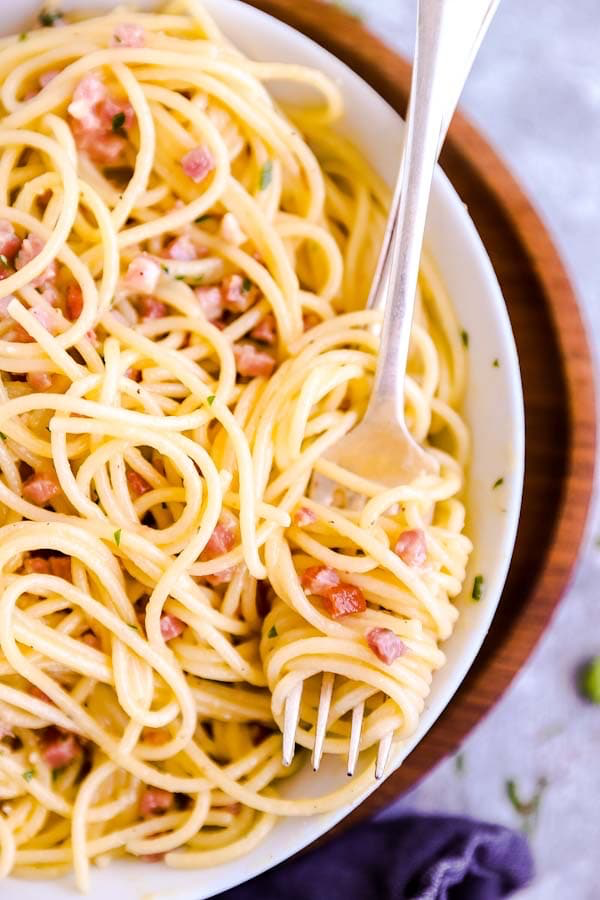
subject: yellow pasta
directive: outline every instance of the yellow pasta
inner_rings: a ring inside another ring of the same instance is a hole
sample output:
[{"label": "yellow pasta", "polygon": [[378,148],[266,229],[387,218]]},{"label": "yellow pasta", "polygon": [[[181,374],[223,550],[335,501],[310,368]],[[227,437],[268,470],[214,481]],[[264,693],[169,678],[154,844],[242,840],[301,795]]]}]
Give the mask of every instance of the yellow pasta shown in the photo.
[{"label": "yellow pasta", "polygon": [[[176,0],[159,13],[116,12],[92,18],[45,15],[41,28],[0,41],[0,842],[0,876],[53,877],[73,868],[80,889],[88,889],[91,866],[126,854],[183,868],[218,865],[250,851],[282,816],[314,815],[346,804],[373,781],[376,744],[393,729],[399,742],[413,733],[458,613],[452,599],[461,591],[469,549],[462,498],[470,437],[459,412],[465,375],[464,348],[449,300],[431,263],[424,259],[407,376],[406,416],[413,434],[440,462],[440,472],[391,489],[341,470],[322,455],[362,417],[376,363],[378,313],[364,309],[385,225],[388,188],[334,129],[343,111],[339,89],[320,73],[297,65],[252,62],[230,45],[196,0]],[[352,708],[365,702],[361,771],[344,787],[319,798],[287,799],[283,782],[303,764],[302,752],[289,769],[281,764],[283,708],[291,689],[304,683],[297,739],[302,748],[313,747],[321,676],[336,675],[324,751],[341,759],[347,753]],[[285,110],[268,93],[274,79],[308,86],[322,98],[313,108]],[[309,485],[315,472],[339,483],[330,507],[311,499]],[[340,616],[337,587],[358,601],[358,611]],[[333,574],[335,591],[314,587],[314,573]],[[394,653],[387,659],[372,634],[391,635]],[[346,502],[349,491],[364,495],[361,510]]]}]

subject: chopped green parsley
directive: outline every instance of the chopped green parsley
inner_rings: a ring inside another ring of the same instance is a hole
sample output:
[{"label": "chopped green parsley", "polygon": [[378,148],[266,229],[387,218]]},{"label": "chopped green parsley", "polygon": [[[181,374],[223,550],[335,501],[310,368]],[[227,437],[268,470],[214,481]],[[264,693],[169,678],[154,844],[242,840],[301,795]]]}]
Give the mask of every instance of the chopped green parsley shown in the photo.
[{"label": "chopped green parsley", "polygon": [[31,781],[35,775],[35,770],[32,769],[22,772],[22,776],[25,780],[27,782]]},{"label": "chopped green parsley", "polygon": [[122,110],[113,116],[111,125],[113,133],[119,134],[123,134],[124,132],[125,114]]},{"label": "chopped green parsley", "polygon": [[209,395],[207,398],[207,404],[210,406],[212,406],[216,398],[215,395]]},{"label": "chopped green parsley", "polygon": [[272,626],[268,633],[268,637],[270,638],[274,638],[278,636],[278,634],[277,630],[275,626]]},{"label": "chopped green parsley", "polygon": [[543,794],[548,784],[547,779],[543,777],[538,779],[535,790],[530,800],[526,801],[521,798],[515,779],[508,779],[505,783],[505,789],[507,797],[509,801],[515,810],[523,819],[523,827],[526,832],[530,832],[537,816]]},{"label": "chopped green parsley", "polygon": [[113,538],[114,537],[115,544],[120,547],[121,535],[122,531],[123,530],[119,529],[114,532]]},{"label": "chopped green parsley", "polygon": [[259,188],[262,192],[269,186],[272,180],[273,166],[273,160],[267,159],[261,168],[259,178]]},{"label": "chopped green parsley", "polygon": [[494,489],[496,489],[501,486],[504,482],[504,477],[499,477],[494,483],[492,487]]},{"label": "chopped green parsley", "polygon": [[590,702],[596,704],[600,704],[600,655],[588,661],[583,667],[580,673],[579,682],[579,687],[581,695]]},{"label": "chopped green parsley", "polygon": [[462,329],[461,332],[461,339],[463,344],[467,349],[469,346],[469,334],[466,330]]},{"label": "chopped green parsley", "polygon": [[57,21],[63,18],[63,13],[57,10],[53,11],[43,9],[39,14],[38,19],[40,23],[43,27],[53,27]]},{"label": "chopped green parsley", "polygon": [[482,575],[480,574],[475,576],[473,586],[471,598],[475,601],[479,601],[481,599],[483,590],[484,579]]}]

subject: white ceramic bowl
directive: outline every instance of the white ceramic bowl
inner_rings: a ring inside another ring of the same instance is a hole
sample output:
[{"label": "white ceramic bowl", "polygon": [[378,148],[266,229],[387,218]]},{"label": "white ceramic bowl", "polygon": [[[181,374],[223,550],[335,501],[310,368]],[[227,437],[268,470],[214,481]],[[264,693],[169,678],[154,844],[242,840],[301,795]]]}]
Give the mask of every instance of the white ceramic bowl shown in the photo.
[{"label": "white ceramic bowl", "polygon": [[[425,240],[449,291],[461,323],[470,335],[469,351],[470,373],[464,410],[473,435],[473,458],[470,474],[468,530],[474,544],[464,595],[458,602],[461,612],[454,634],[444,647],[448,663],[435,675],[431,692],[416,732],[395,761],[396,766],[418,744],[452,698],[481,647],[498,604],[511,557],[519,515],[523,477],[524,429],[522,394],[516,350],[505,305],[489,259],[467,211],[440,168],[434,179]],[[206,5],[227,35],[245,52],[255,59],[297,62],[317,67],[336,81],[343,93],[348,114],[341,127],[389,184],[393,184],[400,155],[402,123],[397,115],[370,87],[340,61],[306,37],[264,13],[235,0],[206,0]],[[348,805],[326,815],[281,821],[258,848],[245,857],[222,866],[193,872],[173,871],[164,866],[120,861],[92,873],[91,900],[136,900],[146,898],[177,900],[202,900],[235,885],[284,860],[326,832],[352,809]],[[324,766],[317,776],[310,770],[298,774],[285,789],[298,795],[327,792],[347,778],[340,765]],[[21,0],[10,9],[3,9],[1,32],[19,32],[39,8],[39,0]],[[41,883],[8,879],[0,888],[3,899],[39,900]],[[61,900],[74,895],[74,882],[70,876],[58,881],[51,881],[43,886],[45,900]],[[79,0],[61,4],[62,8],[112,8],[117,0]],[[482,601],[474,604],[469,597],[475,572],[485,573],[485,592]],[[500,489],[491,490],[498,477],[505,478]],[[491,365],[495,357],[501,361],[500,368]]]}]

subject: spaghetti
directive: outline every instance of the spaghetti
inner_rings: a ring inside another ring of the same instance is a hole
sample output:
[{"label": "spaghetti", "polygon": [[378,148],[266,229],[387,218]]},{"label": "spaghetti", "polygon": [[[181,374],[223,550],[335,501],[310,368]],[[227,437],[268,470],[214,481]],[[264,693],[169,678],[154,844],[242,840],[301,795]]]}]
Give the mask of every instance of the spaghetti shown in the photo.
[{"label": "spaghetti", "polygon": [[[252,62],[230,46],[196,0],[185,0],[153,15],[120,11],[93,18],[44,13],[41,29],[0,41],[0,764],[0,876],[50,877],[74,868],[80,889],[88,888],[91,867],[127,853],[180,868],[219,864],[252,850],[280,817],[313,814],[345,804],[372,782],[375,745],[392,727],[400,740],[413,732],[457,613],[451,599],[461,591],[470,544],[464,535],[463,476],[470,441],[458,409],[465,375],[464,346],[448,299],[430,263],[424,262],[406,386],[407,419],[412,432],[440,461],[440,473],[391,490],[336,468],[322,454],[361,418],[376,365],[378,313],[364,308],[385,223],[388,189],[332,127],[343,110],[338,90],[321,73],[295,65]],[[302,762],[282,768],[280,727],[288,691],[305,681],[297,741],[312,747],[322,672],[337,674],[324,752],[347,753],[351,709],[364,700],[364,768],[345,788],[316,799],[287,799],[278,787]],[[281,111],[264,85],[277,78],[318,91],[319,106]],[[340,488],[329,507],[309,499],[313,473],[334,478]],[[344,505],[348,489],[366,496],[362,511]]]}]

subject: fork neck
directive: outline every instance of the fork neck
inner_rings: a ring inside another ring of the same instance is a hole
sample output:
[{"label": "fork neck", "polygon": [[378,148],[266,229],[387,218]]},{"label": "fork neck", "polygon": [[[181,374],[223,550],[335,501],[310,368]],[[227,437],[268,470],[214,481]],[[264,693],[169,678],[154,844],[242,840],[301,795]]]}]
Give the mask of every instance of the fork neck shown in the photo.
[{"label": "fork neck", "polygon": [[381,280],[381,290],[385,292],[385,303],[378,361],[373,390],[367,412],[368,419],[380,418],[382,409],[403,423],[404,382],[427,208],[443,121],[445,93],[447,86],[440,77],[443,73],[443,58],[448,40],[448,0],[420,0],[418,9],[417,36],[404,145],[399,211],[390,249],[389,264]]}]

